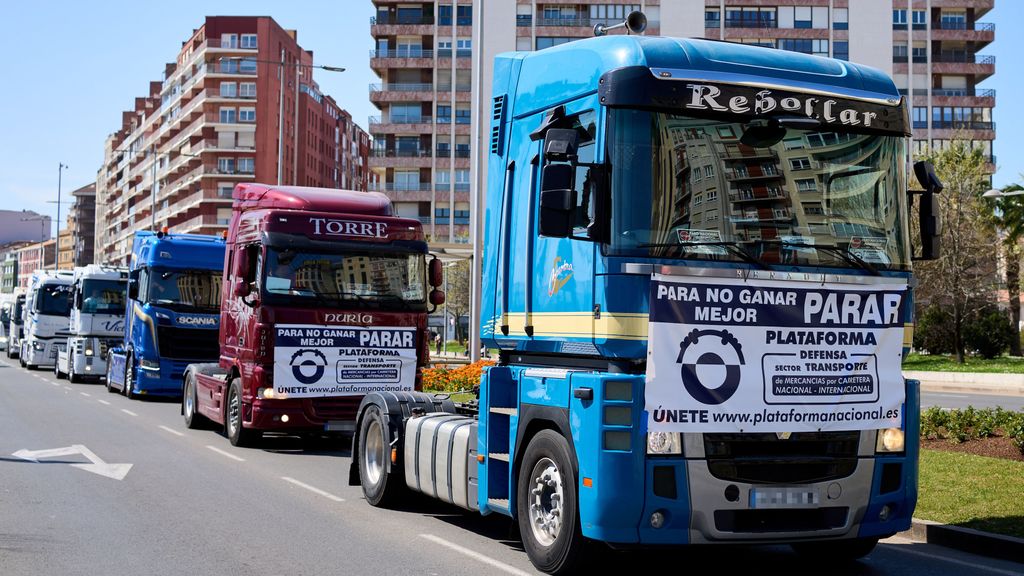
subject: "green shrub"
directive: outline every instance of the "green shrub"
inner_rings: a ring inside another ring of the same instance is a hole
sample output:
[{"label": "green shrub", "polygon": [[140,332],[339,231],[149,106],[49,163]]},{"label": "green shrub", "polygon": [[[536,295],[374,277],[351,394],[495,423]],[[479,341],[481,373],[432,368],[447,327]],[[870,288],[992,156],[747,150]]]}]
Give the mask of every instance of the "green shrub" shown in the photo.
[{"label": "green shrub", "polygon": [[1014,414],[1014,418],[1010,422],[1005,429],[1006,435],[1010,437],[1017,448],[1024,454],[1024,412]]},{"label": "green shrub", "polygon": [[936,439],[941,438],[941,429],[945,427],[948,417],[945,411],[941,408],[937,406],[932,406],[922,412],[921,418],[920,431],[921,437],[928,439]]},{"label": "green shrub", "polygon": [[1004,313],[995,309],[990,309],[979,314],[964,325],[964,341],[967,348],[974,351],[983,358],[990,359],[1002,355],[1009,347],[1013,335],[1010,321]]},{"label": "green shrub", "polygon": [[918,308],[913,342],[915,350],[924,350],[931,354],[949,354],[955,351],[955,335],[952,328],[953,324],[951,315],[943,308],[937,305],[933,305],[923,309]]},{"label": "green shrub", "polygon": [[974,424],[974,436],[977,438],[984,438],[993,437],[999,427],[999,421],[996,409],[988,408],[977,412]]},{"label": "green shrub", "polygon": [[950,441],[954,443],[963,443],[970,439],[970,429],[968,425],[969,419],[965,417],[963,412],[959,410],[950,410],[949,417],[945,427]]}]

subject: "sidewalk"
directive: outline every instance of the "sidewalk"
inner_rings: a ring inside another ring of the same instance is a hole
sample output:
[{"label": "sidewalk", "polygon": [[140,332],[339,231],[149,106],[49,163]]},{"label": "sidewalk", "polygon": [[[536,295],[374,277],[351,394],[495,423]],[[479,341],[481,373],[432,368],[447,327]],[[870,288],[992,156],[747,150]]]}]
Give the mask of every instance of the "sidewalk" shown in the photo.
[{"label": "sidewalk", "polygon": [[946,525],[926,520],[914,518],[912,524],[911,530],[898,534],[913,541],[927,543],[954,549],[983,556],[1018,562],[1024,562],[1024,539],[983,532],[976,530]]},{"label": "sidewalk", "polygon": [[1013,396],[1024,396],[1024,374],[979,373],[904,371],[904,377],[908,379],[915,379],[920,381],[922,390],[951,392],[974,393]]}]

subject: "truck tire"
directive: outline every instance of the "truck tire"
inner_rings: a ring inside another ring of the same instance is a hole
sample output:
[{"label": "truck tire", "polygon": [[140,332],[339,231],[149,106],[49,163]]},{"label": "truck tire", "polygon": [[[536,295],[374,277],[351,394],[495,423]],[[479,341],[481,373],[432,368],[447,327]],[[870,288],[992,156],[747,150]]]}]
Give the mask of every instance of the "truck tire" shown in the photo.
[{"label": "truck tire", "polygon": [[851,562],[859,559],[867,555],[874,549],[878,542],[879,538],[854,538],[852,539],[797,543],[791,544],[791,548],[800,555],[810,559],[844,562]]},{"label": "truck tire", "polygon": [[580,559],[585,543],[581,528],[578,510],[577,483],[568,444],[564,438],[552,430],[541,430],[528,444],[520,466],[516,488],[518,522],[525,551],[537,570],[550,574],[563,574],[572,573]]},{"label": "truck tire", "polygon": [[185,424],[188,429],[199,429],[205,426],[209,421],[197,411],[197,391],[195,383],[195,375],[190,371],[185,375],[182,402],[182,413],[184,418]]},{"label": "truck tire", "polygon": [[59,358],[55,361],[54,370],[55,378],[59,380],[64,379],[65,375],[60,369],[60,362]]},{"label": "truck tire", "polygon": [[383,507],[392,506],[400,501],[405,492],[404,474],[400,466],[388,467],[391,453],[391,447],[388,440],[388,424],[378,406],[370,406],[366,410],[360,425],[358,447],[352,447],[358,449],[360,486],[369,505]]},{"label": "truck tire", "polygon": [[113,366],[108,355],[107,364],[107,368],[105,380],[105,385],[107,392],[112,394],[118,392],[112,385],[112,374]]},{"label": "truck tire", "polygon": [[252,446],[262,436],[261,432],[243,428],[243,409],[241,387],[239,378],[233,378],[229,385],[228,398],[225,407],[226,412],[224,420],[225,424],[225,432],[232,446],[245,447]]},{"label": "truck tire", "polygon": [[68,379],[70,383],[78,383],[82,381],[81,377],[74,373],[74,363],[71,355],[69,351],[68,357],[66,374]]},{"label": "truck tire", "polygon": [[134,384],[135,370],[132,357],[127,355],[125,362],[125,375],[123,381],[123,389],[122,391],[125,397],[129,399],[135,399],[137,395],[133,391]]}]

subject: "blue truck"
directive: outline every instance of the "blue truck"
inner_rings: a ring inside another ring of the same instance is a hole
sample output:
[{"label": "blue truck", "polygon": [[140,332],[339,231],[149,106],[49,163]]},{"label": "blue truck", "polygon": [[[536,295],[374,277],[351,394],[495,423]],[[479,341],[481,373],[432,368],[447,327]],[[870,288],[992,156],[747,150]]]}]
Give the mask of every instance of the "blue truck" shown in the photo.
[{"label": "blue truck", "polygon": [[[908,192],[906,138],[910,134],[906,104],[890,78],[877,70],[843,61],[726,42],[620,35],[582,40],[535,52],[502,54],[495,59],[483,243],[481,333],[484,345],[500,350],[498,363],[484,371],[475,405],[424,394],[367,395],[358,416],[350,475],[372,505],[387,505],[412,490],[482,514],[501,513],[517,520],[526,553],[537,568],[550,574],[571,572],[591,542],[620,547],[695,544],[789,544],[799,553],[841,561],[863,557],[883,538],[909,528],[917,497],[919,384],[903,378],[899,367],[912,339],[911,261],[938,255],[937,178],[929,164],[913,166],[923,190]],[[919,255],[911,256],[911,212],[922,222]]]},{"label": "blue truck", "polygon": [[215,361],[219,355],[219,310],[221,277],[224,265],[225,243],[221,237],[141,231],[135,234],[129,268],[123,344],[110,349],[107,361],[106,386],[109,392],[121,391],[129,398],[145,395],[174,397],[181,395],[184,372],[190,363]]}]

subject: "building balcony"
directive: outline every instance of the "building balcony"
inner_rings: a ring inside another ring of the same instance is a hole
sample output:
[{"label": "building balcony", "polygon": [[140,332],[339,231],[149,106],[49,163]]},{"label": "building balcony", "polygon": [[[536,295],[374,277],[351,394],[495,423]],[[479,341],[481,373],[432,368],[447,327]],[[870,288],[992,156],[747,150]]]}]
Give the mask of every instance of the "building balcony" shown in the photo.
[{"label": "building balcony", "polygon": [[931,35],[932,41],[961,41],[974,42],[976,48],[986,45],[994,40],[996,26],[992,23],[981,23],[977,22],[972,25],[965,22],[938,22],[933,24]]},{"label": "building balcony", "polygon": [[224,51],[256,54],[258,51],[258,46],[248,46],[242,47],[239,39],[237,38],[232,42],[225,42],[221,39],[217,38],[207,38],[203,43],[211,52],[215,51],[220,52]]},{"label": "building balcony", "polygon": [[770,173],[752,174],[745,171],[729,170],[724,172],[727,180],[762,180],[783,179],[784,175],[777,173]]},{"label": "building balcony", "polygon": [[[936,106],[966,106],[991,108],[995,106],[995,89],[977,89],[963,88],[961,89],[913,89],[913,102],[915,106],[926,106],[928,102],[928,96],[931,95],[931,105]],[[907,89],[901,89],[900,94],[907,95]]]},{"label": "building balcony", "polygon": [[383,192],[428,192],[432,189],[430,182],[408,183],[382,182],[371,182],[368,186],[368,191]]},{"label": "building balcony", "polygon": [[205,228],[210,228],[221,229],[226,228],[229,222],[228,219],[220,219],[214,214],[203,214],[181,222],[172,226],[173,232],[178,233],[199,233]]},{"label": "building balcony", "polygon": [[371,102],[377,102],[381,103],[390,102],[416,102],[433,101],[435,93],[432,85],[428,83],[421,84],[371,84],[369,88],[369,94]]},{"label": "building balcony", "polygon": [[763,192],[744,191],[730,192],[728,196],[731,202],[778,202],[787,200],[787,196],[782,191],[768,190]]},{"label": "building balcony", "polygon": [[456,158],[470,158],[470,150],[466,149],[458,148],[453,151],[449,148],[436,148],[436,158],[449,158],[454,156]]},{"label": "building balcony", "polygon": [[411,16],[405,15],[401,16],[386,14],[377,14],[379,15],[370,17],[370,25],[434,25],[434,18],[432,14],[413,15]]},{"label": "building balcony", "polygon": [[257,70],[254,61],[252,67],[243,66],[236,61],[232,60],[213,61],[206,65],[206,75],[211,76],[248,77],[255,78],[257,75]]},{"label": "building balcony", "polygon": [[[777,20],[771,19],[749,18],[743,18],[735,19],[725,18],[724,23],[726,28],[739,28],[762,29],[778,28],[778,24]],[[713,27],[719,27],[717,20]],[[707,21],[706,21],[705,27],[709,26]]]},{"label": "building balcony", "polygon": [[425,134],[433,133],[433,118],[428,116],[410,117],[400,117],[375,116],[369,118],[369,127],[371,134],[375,135],[388,134],[408,134],[412,133]]},{"label": "building balcony", "polygon": [[388,148],[378,148],[370,150],[370,157],[379,158],[416,158],[429,157],[431,153],[430,148],[400,148],[396,149]]},{"label": "building balcony", "polygon": [[381,70],[396,68],[433,68],[435,65],[433,50],[371,50],[370,53],[371,60],[370,65],[372,69]]},{"label": "building balcony", "polygon": [[208,165],[202,165],[202,176],[232,177],[245,178],[253,178],[255,175],[253,169],[245,169],[234,166]]}]

